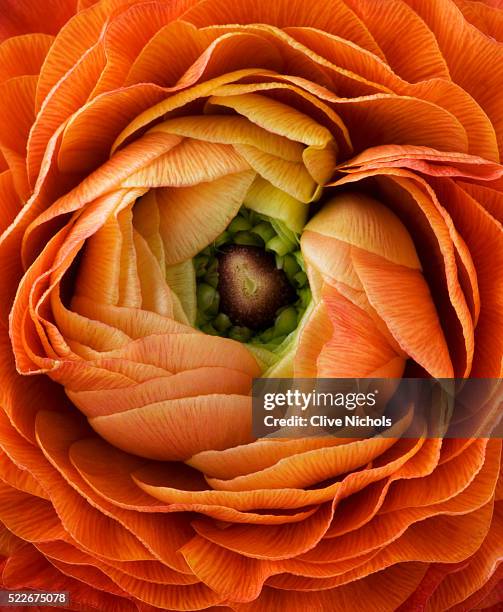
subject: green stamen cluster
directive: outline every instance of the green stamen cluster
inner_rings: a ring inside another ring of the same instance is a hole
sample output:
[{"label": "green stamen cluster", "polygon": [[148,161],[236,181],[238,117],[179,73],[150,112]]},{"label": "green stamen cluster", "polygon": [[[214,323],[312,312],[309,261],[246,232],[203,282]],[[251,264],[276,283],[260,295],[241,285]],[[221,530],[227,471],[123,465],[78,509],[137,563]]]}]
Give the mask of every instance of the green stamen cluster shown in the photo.
[{"label": "green stamen cluster", "polygon": [[[197,284],[197,304],[198,308],[196,326],[207,334],[221,336],[273,350],[283,343],[286,337],[295,331],[311,299],[311,293],[304,267],[304,263],[299,247],[299,236],[286,227],[283,223],[243,207],[225,230],[215,241],[196,256],[193,261],[195,268]],[[220,310],[218,258],[231,245],[238,245],[259,248],[274,255],[277,269],[283,271],[294,290],[293,294],[296,298],[294,302],[277,309],[274,316],[274,324],[264,329],[253,329],[240,325],[235,325],[226,313]]]}]

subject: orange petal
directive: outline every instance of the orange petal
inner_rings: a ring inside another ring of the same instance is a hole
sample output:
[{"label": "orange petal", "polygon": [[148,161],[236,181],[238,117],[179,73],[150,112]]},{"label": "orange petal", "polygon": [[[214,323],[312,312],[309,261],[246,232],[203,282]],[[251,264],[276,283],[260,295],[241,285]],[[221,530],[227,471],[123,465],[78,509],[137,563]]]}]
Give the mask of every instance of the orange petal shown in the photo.
[{"label": "orange petal", "polygon": [[395,264],[381,257],[362,250],[352,252],[353,263],[371,304],[386,323],[393,336],[404,351],[435,377],[453,377],[452,365],[445,339],[429,289],[422,275],[418,271]]},{"label": "orange petal", "polygon": [[[266,612],[273,610],[285,608],[292,612],[302,612],[314,606],[321,610],[329,609],[333,610],[344,609],[353,605],[357,600],[364,610],[374,607],[381,612],[393,612],[417,587],[421,581],[426,570],[425,565],[418,563],[399,564],[380,572],[333,589],[300,591],[294,587],[287,590],[265,587],[258,599],[248,604],[242,604],[236,609],[240,612]],[[392,589],[382,589],[383,582],[394,585]]]},{"label": "orange petal", "polygon": [[255,3],[251,8],[244,0],[230,6],[222,0],[208,2],[207,0],[187,11],[182,18],[192,23],[198,27],[232,23],[265,23],[282,28],[292,25],[301,25],[335,33],[342,37],[346,38],[383,58],[382,53],[362,21],[341,1],[332,2],[330,6],[324,6],[313,12],[312,5],[306,0],[297,0],[290,2],[280,0],[273,8],[265,2]]},{"label": "orange petal", "polygon": [[349,443],[351,441],[333,437],[329,438],[307,438],[288,440],[279,438],[261,439],[249,444],[220,451],[213,450],[205,451],[193,456],[186,463],[202,472],[207,476],[211,476],[223,479],[228,479],[258,471],[275,464],[282,459],[287,457],[316,449]]},{"label": "orange petal", "polygon": [[430,605],[440,609],[445,609],[462,603],[485,583],[494,572],[501,555],[501,548],[500,543],[503,531],[503,504],[497,502],[494,509],[494,514],[489,533],[477,552],[473,556],[468,566],[456,574],[447,577],[434,592],[430,601]]},{"label": "orange petal", "polygon": [[[503,149],[503,114],[498,104],[498,94],[503,83],[503,64],[501,60],[503,53],[501,45],[472,26],[464,17],[462,13],[453,2],[439,2],[431,6],[427,6],[419,0],[409,0],[408,3],[427,24],[435,35],[441,50],[447,62],[452,80],[458,84],[476,100],[488,115],[493,124],[497,135],[500,154]],[[494,66],[489,83],[480,69],[481,62],[485,65]],[[460,52],[458,43],[461,39],[464,43]]]},{"label": "orange petal", "polygon": [[[91,418],[89,423],[105,439],[121,449],[149,458],[167,460],[183,460],[198,452],[212,448],[221,449],[249,442],[251,427],[251,403],[248,396],[213,394],[201,396],[167,400],[116,414]],[[216,418],[222,425],[217,430],[213,426]]]},{"label": "orange petal", "polygon": [[413,146],[384,145],[367,149],[352,159],[341,164],[339,168],[349,172],[362,169],[370,170],[382,167],[392,167],[409,168],[424,174],[441,177],[452,176],[471,178],[481,181],[489,181],[496,180],[503,175],[503,171],[500,164],[488,161],[483,158],[456,152],[445,152],[426,147]]},{"label": "orange petal", "polygon": [[[383,169],[352,174],[342,180],[338,184],[356,181],[376,175],[382,188],[387,204],[400,215],[414,236],[418,236],[417,247],[420,254],[425,276],[432,289],[444,333],[447,338],[452,361],[459,375],[466,375],[471,369],[474,344],[474,322],[460,282],[465,279],[466,270],[470,269],[474,272],[470,255],[452,220],[440,203],[431,186],[417,175],[405,169]],[[475,293],[470,301],[475,305],[477,301],[477,288],[476,284],[468,288]],[[458,275],[458,260],[465,271]],[[470,283],[475,279],[472,273],[469,273]],[[387,179],[388,176],[393,177],[392,182]],[[414,182],[420,183],[417,187]],[[474,312],[476,317],[476,306]]]},{"label": "orange petal", "polygon": [[38,75],[43,62],[48,51],[54,39],[53,37],[47,34],[38,33],[16,36],[5,40],[0,46],[0,82],[4,82],[13,77],[25,75]]},{"label": "orange petal", "polygon": [[[40,590],[45,588],[49,585],[56,589],[71,592],[74,605],[84,608],[98,609],[104,607],[111,612],[134,612],[137,608],[124,597],[118,597],[94,588],[88,584],[83,583],[62,573],[40,554],[38,550],[31,546],[26,546],[21,550],[16,552],[8,561],[4,570],[5,585],[13,589],[29,589]],[[66,573],[72,574],[71,570]]]},{"label": "orange petal", "polygon": [[358,373],[360,377],[375,377],[379,373],[386,373],[390,377],[402,376],[404,365],[404,355],[399,355],[379,329],[374,321],[366,312],[349,301],[336,290],[325,285],[323,297],[333,328],[332,338],[322,347],[317,359],[317,375],[332,377],[350,377]]},{"label": "orange petal", "polygon": [[[107,63],[97,82],[92,95],[95,96],[115,89],[124,84],[128,73],[141,51],[164,25],[175,19],[187,8],[192,4],[192,0],[178,0],[167,4],[124,2],[125,10],[118,14],[113,15],[106,27],[106,43]],[[142,82],[151,82],[148,78]]]},{"label": "orange petal", "polygon": [[37,76],[18,76],[0,84],[0,148],[11,170],[16,191],[23,200],[28,199],[30,192],[25,165],[26,147],[29,132],[34,120],[34,99]]},{"label": "orange petal", "polygon": [[[392,446],[396,440],[392,438],[385,438],[378,437],[362,441],[354,441],[348,444],[332,447],[316,449],[282,459],[276,464],[253,473],[235,477],[228,480],[213,478],[207,478],[209,484],[215,489],[223,491],[241,491],[261,489],[303,488],[353,470],[366,464]],[[397,423],[397,430],[404,426],[400,423]]]},{"label": "orange petal", "polygon": [[173,509],[185,510],[194,508],[194,504],[205,504],[217,507],[221,505],[239,510],[258,508],[297,508],[326,501],[340,500],[361,490],[372,483],[389,476],[407,464],[420,450],[425,442],[421,439],[411,444],[395,456],[381,466],[351,473],[340,482],[318,488],[305,490],[299,489],[263,489],[243,491],[221,491],[209,490],[206,483],[198,472],[179,470],[169,473],[155,465],[151,465],[136,471],[132,476],[139,487],[157,499],[167,503],[174,504]]},{"label": "orange petal", "polygon": [[397,74],[407,81],[414,82],[431,79],[435,77],[449,79],[448,67],[432,32],[418,15],[404,3],[393,0],[378,8],[375,4],[367,0],[348,0],[348,4],[363,21],[382,50],[388,63]]},{"label": "orange petal", "polygon": [[[236,523],[267,524],[283,524],[302,521],[316,511],[316,507],[298,511],[294,510],[278,510],[273,513],[261,512],[242,512],[229,507],[214,505],[193,505],[187,504],[183,507],[174,508],[160,503],[157,499],[143,492],[135,483],[131,477],[131,473],[139,469],[146,462],[136,456],[126,454],[98,438],[88,438],[74,443],[69,451],[71,460],[83,479],[105,499],[120,507],[141,512],[194,511],[218,519]],[[185,471],[181,463],[174,468],[178,473]],[[141,577],[148,572],[148,568],[144,566]]]},{"label": "orange petal", "polygon": [[313,312],[307,321],[300,335],[294,361],[294,371],[296,377],[317,377],[317,359],[324,345],[331,339],[333,332],[333,328],[324,303],[320,302],[315,308]]},{"label": "orange petal", "polygon": [[[40,75],[40,80],[38,85],[36,111],[40,110],[43,101],[54,86],[78,61],[97,41],[107,17],[121,6],[126,4],[128,0],[112,0],[104,3],[98,3],[72,17],[61,32],[59,27],[55,32],[50,31],[47,33],[58,33],[57,39],[51,48],[47,57]],[[35,31],[41,31],[39,26]],[[38,20],[43,23],[44,19]]]},{"label": "orange petal", "polygon": [[[124,84],[128,86],[137,83],[152,83],[162,86],[174,86],[191,64],[201,55],[211,38],[199,31],[190,24],[183,21],[174,21],[170,23],[166,20],[154,35],[150,36],[146,43],[139,53],[132,55],[133,61],[128,71]],[[165,61],[169,56],[169,62]]]},{"label": "orange petal", "polygon": [[33,6],[25,4],[20,4],[12,0],[2,0],[0,7],[2,18],[0,29],[0,39],[10,38],[19,35],[35,32],[41,32],[48,34],[56,35],[64,25],[66,21],[72,17],[76,11],[76,1],[74,0],[67,2],[59,0],[49,0],[44,6],[40,5]]},{"label": "orange petal", "polygon": [[0,173],[0,234],[11,224],[21,207],[21,201],[15,189],[12,174],[10,169]]},{"label": "orange petal", "polygon": [[[475,26],[479,30],[499,42],[503,42],[503,14],[501,10],[501,6],[498,7],[499,0],[490,0],[486,3],[483,2],[473,3],[466,0],[455,0],[455,2],[462,12],[466,20]],[[490,6],[491,3],[495,6]]]},{"label": "orange petal", "polygon": [[[114,506],[87,485],[72,464],[69,457],[69,450],[73,443],[89,433],[89,427],[84,427],[74,418],[67,415],[57,415],[44,412],[37,415],[37,434],[39,443],[45,455],[72,486],[62,487],[55,481],[51,497],[60,514],[62,522],[66,525],[71,510],[81,510],[81,525],[68,528],[70,535],[86,549],[108,559],[126,561],[159,560],[173,569],[186,572],[187,566],[177,553],[177,549],[187,541],[192,533],[186,516],[171,514],[167,516],[153,513],[141,515]],[[110,538],[99,537],[109,529]],[[70,505],[69,509],[60,510],[65,504]]]},{"label": "orange petal", "polygon": [[[30,183],[34,185],[41,167],[47,145],[54,132],[61,125],[86,102],[92,90],[94,83],[107,63],[102,40],[100,40],[85,53],[78,63],[70,69],[52,90],[46,96],[40,108],[31,131],[28,146],[28,157],[27,161]],[[40,92],[40,85],[43,81],[41,77],[37,84]]]},{"label": "orange petal", "polygon": [[474,195],[481,194],[481,204],[454,183],[449,180],[434,185],[441,201],[449,212],[455,225],[459,230],[467,245],[476,268],[478,288],[480,292],[480,314],[475,334],[475,351],[471,376],[480,376],[499,377],[502,371],[501,356],[503,352],[503,338],[500,332],[502,326],[499,321],[502,311],[503,296],[499,279],[503,273],[503,261],[501,257],[502,233],[500,224],[482,207],[486,200],[485,192],[474,190]]},{"label": "orange petal", "polygon": [[205,521],[195,522],[194,527],[197,532],[206,539],[226,549],[254,559],[275,560],[287,559],[305,552],[318,543],[325,533],[330,523],[333,513],[332,504],[321,505],[313,515],[300,523],[293,523],[289,525],[273,526],[251,526],[247,525],[229,526],[225,531]]}]

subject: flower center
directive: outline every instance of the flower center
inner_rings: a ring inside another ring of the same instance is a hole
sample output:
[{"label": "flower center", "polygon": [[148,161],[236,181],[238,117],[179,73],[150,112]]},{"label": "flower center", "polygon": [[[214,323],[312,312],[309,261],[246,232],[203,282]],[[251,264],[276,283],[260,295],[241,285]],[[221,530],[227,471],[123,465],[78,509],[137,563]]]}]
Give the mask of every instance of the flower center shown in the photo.
[{"label": "flower center", "polygon": [[275,314],[278,309],[295,301],[297,296],[284,271],[276,268],[274,256],[259,247],[242,245],[227,245],[218,256],[218,262],[219,280],[217,288],[220,294],[220,310],[228,315],[233,324],[248,327],[253,330],[264,329],[274,324]]},{"label": "flower center", "polygon": [[196,272],[198,312],[196,325],[206,333],[266,347],[272,350],[283,342],[288,335],[295,331],[311,297],[303,260],[298,245],[298,236],[274,220],[243,207],[226,229],[217,239],[193,259]]}]

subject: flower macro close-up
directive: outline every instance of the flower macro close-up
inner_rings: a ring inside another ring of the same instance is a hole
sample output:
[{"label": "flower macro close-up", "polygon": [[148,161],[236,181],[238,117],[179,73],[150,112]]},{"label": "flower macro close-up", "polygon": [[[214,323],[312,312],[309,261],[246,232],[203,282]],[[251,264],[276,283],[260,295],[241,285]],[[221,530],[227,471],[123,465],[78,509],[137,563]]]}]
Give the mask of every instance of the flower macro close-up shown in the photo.
[{"label": "flower macro close-up", "polygon": [[[503,352],[503,0],[0,0],[0,578],[2,593],[68,592],[64,609],[86,612],[226,611],[245,612],[435,612],[503,609],[503,490],[501,437],[404,435],[409,423],[404,416],[387,434],[355,438],[331,436],[257,437],[252,427],[253,379],[502,379]],[[50,601],[30,599],[23,609],[51,611]]]}]

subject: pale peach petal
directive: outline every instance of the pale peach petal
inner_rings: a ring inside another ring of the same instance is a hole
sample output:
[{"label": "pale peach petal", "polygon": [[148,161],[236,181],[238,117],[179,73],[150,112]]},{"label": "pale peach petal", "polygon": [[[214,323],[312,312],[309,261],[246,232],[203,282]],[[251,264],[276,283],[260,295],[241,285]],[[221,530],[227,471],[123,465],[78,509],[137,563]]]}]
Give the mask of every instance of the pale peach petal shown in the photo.
[{"label": "pale peach petal", "polygon": [[[90,418],[90,424],[101,436],[119,448],[148,458],[166,460],[184,460],[194,454],[211,448],[222,449],[251,441],[251,406],[249,397],[234,394],[224,395],[219,392],[208,395],[192,396],[166,400],[124,412]],[[217,430],[213,426],[215,419],[222,424]]]},{"label": "pale peach petal", "polygon": [[[134,233],[134,246],[136,254],[136,261],[137,267],[133,274],[139,278],[140,290],[139,294],[140,300],[138,306],[141,306],[143,310],[151,311],[167,318],[174,319],[184,324],[188,323],[187,318],[176,295],[170,289],[165,280],[160,266],[143,238],[136,230]],[[124,302],[119,306],[135,307],[135,304]]]},{"label": "pale peach petal", "polygon": [[[120,288],[119,283],[121,271],[121,257],[122,235],[116,214],[107,219],[101,228],[86,241],[86,247],[79,268],[79,272],[75,286],[75,295],[94,299],[100,303],[118,305]],[[106,266],[96,263],[106,261]]]},{"label": "pale peach petal", "polygon": [[214,240],[227,226],[242,205],[245,195],[255,176],[253,172],[247,171],[227,174],[209,182],[194,186],[160,189],[155,191],[155,204],[152,199],[151,207],[158,210],[159,218],[159,234],[164,246],[164,258],[166,266],[173,265],[190,259]]},{"label": "pale peach petal", "polygon": [[33,251],[38,254],[47,242],[46,235],[40,236],[44,224],[60,215],[77,210],[101,197],[107,202],[119,200],[128,193],[138,197],[146,191],[146,186],[138,190],[126,190],[120,189],[120,183],[130,175],[178,144],[181,139],[160,134],[149,134],[138,140],[122,150],[97,170],[89,175],[76,187],[54,202],[35,218],[31,217],[26,225],[32,221],[23,238],[23,257],[32,263],[34,257]]},{"label": "pale peach petal", "polygon": [[[96,351],[111,351],[125,345],[130,340],[129,336],[120,330],[104,324],[98,321],[89,319],[78,314],[64,307],[59,296],[53,291],[51,298],[51,302],[52,310],[58,330],[64,339],[68,341],[74,341],[87,346]],[[69,351],[65,351],[60,357],[69,356]]]},{"label": "pale peach petal", "polygon": [[159,131],[184,137],[188,137],[210,142],[225,144],[242,144],[255,146],[262,151],[276,156],[287,161],[298,162],[302,161],[303,148],[301,144],[283,135],[278,135],[265,128],[261,127],[241,116],[230,116],[209,115],[205,116],[187,116],[168,120],[153,127],[150,131],[155,133]]},{"label": "pale peach petal", "polygon": [[390,210],[373,198],[357,193],[350,193],[345,195],[337,196],[325,205],[322,209],[306,226],[306,230],[342,240],[350,245],[382,257],[396,264],[401,265],[414,269],[420,269],[420,265],[412,239],[398,217]]},{"label": "pale peach petal", "polygon": [[111,327],[115,327],[134,339],[139,339],[153,334],[170,333],[197,333],[196,329],[187,326],[170,319],[167,319],[153,312],[142,311],[112,306],[108,305],[98,304],[90,298],[85,298],[81,296],[75,296],[72,301],[72,306],[76,312],[90,319],[95,319],[102,322]]},{"label": "pale peach petal", "polygon": [[298,344],[298,347],[295,355],[294,370],[296,377],[310,377],[315,378],[317,375],[317,359],[324,345],[331,339],[333,332],[332,324],[328,315],[325,304],[322,302],[316,306],[301,333]]},{"label": "pale peach petal", "polygon": [[191,396],[209,395],[217,393],[228,394],[237,394],[247,392],[251,385],[250,377],[236,370],[231,371],[227,368],[215,367],[202,367],[180,372],[171,376],[149,380],[144,383],[129,386],[121,389],[94,390],[75,392],[68,392],[71,399],[87,416],[92,418],[147,406],[166,400]]},{"label": "pale peach petal", "polygon": [[[250,165],[229,145],[213,144],[191,139],[184,139],[180,144],[164,155],[130,175],[122,181],[122,187],[186,187],[215,180],[231,174],[240,173],[250,169]],[[161,135],[153,133],[153,137]],[[174,136],[170,138],[178,138]]]},{"label": "pale peach petal", "polygon": [[[452,360],[457,372],[468,374],[471,368],[473,357],[474,335],[473,322],[466,299],[458,279],[457,268],[456,247],[463,248],[463,244],[459,239],[452,219],[440,203],[430,185],[416,175],[406,170],[389,168],[353,174],[341,180],[339,184],[349,183],[370,176],[378,176],[379,184],[383,186],[387,204],[403,218],[413,235],[421,236],[425,241],[424,247],[418,242],[425,275],[435,297],[435,305],[439,312],[443,330],[447,338]],[[392,184],[382,177],[394,177]],[[445,270],[445,276],[439,274],[439,270]],[[465,263],[465,253],[460,260]],[[414,182],[420,183],[417,188]],[[395,184],[401,188],[396,190]]]}]

